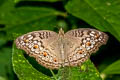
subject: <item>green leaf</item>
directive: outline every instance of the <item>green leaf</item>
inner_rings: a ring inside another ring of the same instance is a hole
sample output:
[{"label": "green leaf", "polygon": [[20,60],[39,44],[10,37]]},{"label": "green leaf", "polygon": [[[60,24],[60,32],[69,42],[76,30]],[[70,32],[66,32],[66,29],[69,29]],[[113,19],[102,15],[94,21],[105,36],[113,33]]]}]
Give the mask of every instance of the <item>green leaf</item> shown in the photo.
[{"label": "green leaf", "polygon": [[29,62],[25,59],[21,50],[16,49],[16,47],[17,46],[13,45],[12,56],[12,62],[14,71],[17,75],[20,80],[50,80],[52,79],[48,76],[43,74],[44,73],[38,72],[35,68],[34,69],[30,63],[29,65]]},{"label": "green leaf", "polygon": [[49,16],[55,16],[64,14],[64,13],[57,11],[51,8],[39,7],[19,7],[21,8],[16,8],[7,13],[4,14],[4,16],[0,15],[0,23],[2,24],[6,24],[10,26],[11,25],[18,25],[28,23],[42,18],[43,20],[44,17],[48,17],[49,19]]},{"label": "green leaf", "polygon": [[120,1],[116,0],[118,1],[111,0],[107,1],[109,0],[94,0],[96,1],[90,0],[70,0],[66,5],[65,7],[68,12],[73,15],[85,21],[96,28],[104,31],[108,31],[113,35],[119,40],[120,40],[120,21],[119,23],[120,17],[120,4],[119,6]]},{"label": "green leaf", "polygon": [[13,0],[0,0],[0,11],[1,9],[0,13],[8,11],[14,9],[14,6],[15,4]]},{"label": "green leaf", "polygon": [[45,17],[38,20],[34,21],[24,24],[12,26],[9,27],[9,25],[6,29],[5,27],[5,30],[7,33],[8,38],[7,36],[7,38],[11,40],[16,39],[16,37],[17,37],[28,32],[30,32],[40,30],[44,30],[42,29],[46,30],[50,29],[48,30],[52,30],[56,27],[53,26],[56,26],[57,22],[56,21],[56,17],[54,16],[48,16],[50,17]]},{"label": "green leaf", "polygon": [[[12,57],[11,52],[11,48],[6,48],[4,47],[0,49],[0,76],[7,78],[5,79],[13,80],[13,76],[11,62],[11,55]],[[9,75],[11,77],[6,76]],[[1,79],[0,78],[0,80],[1,80]]]},{"label": "green leaf", "polygon": [[120,74],[120,60],[118,60],[116,61],[110,65],[101,72],[104,74]]},{"label": "green leaf", "polygon": [[7,13],[8,15],[8,12],[14,9],[15,2],[14,4],[13,0],[0,0],[0,24],[1,22],[1,18],[6,16],[4,15]]},{"label": "green leaf", "polygon": [[8,80],[5,78],[0,76],[0,80]]},{"label": "green leaf", "polygon": [[[3,37],[3,36],[1,36],[1,34],[0,34],[0,47],[2,47],[7,41],[6,38]],[[1,32],[0,32],[1,33]]]},{"label": "green leaf", "polygon": [[96,69],[93,64],[90,60],[87,60],[87,61],[83,63],[80,67],[66,67],[59,70],[58,75],[57,74],[58,79],[63,80],[101,80],[99,73]]}]

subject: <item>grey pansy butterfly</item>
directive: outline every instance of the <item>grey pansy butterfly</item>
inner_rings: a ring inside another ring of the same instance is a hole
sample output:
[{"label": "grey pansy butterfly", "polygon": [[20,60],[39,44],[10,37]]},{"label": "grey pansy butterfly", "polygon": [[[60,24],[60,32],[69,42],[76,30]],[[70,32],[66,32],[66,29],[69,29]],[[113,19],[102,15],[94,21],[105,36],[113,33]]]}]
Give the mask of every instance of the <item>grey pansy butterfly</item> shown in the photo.
[{"label": "grey pansy butterfly", "polygon": [[61,27],[60,31],[59,29],[59,34],[58,34],[55,32],[46,30],[34,31],[23,35],[17,38],[15,42],[16,42],[16,45],[18,48],[23,50],[27,52],[26,53],[35,58],[38,63],[47,68],[53,69],[57,69],[61,67],[68,66],[74,66],[81,65],[81,63],[85,62],[90,56],[91,53],[95,53],[101,45],[106,44],[107,40],[108,40],[108,36],[104,33],[94,29],[84,28],[77,29],[71,30],[64,34],[64,32]]}]

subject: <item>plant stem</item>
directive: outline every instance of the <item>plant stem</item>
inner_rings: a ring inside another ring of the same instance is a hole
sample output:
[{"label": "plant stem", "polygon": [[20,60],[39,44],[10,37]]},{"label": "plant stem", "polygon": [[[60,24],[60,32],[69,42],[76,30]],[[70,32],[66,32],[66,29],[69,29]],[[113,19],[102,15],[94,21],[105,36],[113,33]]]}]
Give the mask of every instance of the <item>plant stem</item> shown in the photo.
[{"label": "plant stem", "polygon": [[56,80],[57,80],[57,79],[53,71],[50,69],[50,70],[52,74],[55,79]]}]

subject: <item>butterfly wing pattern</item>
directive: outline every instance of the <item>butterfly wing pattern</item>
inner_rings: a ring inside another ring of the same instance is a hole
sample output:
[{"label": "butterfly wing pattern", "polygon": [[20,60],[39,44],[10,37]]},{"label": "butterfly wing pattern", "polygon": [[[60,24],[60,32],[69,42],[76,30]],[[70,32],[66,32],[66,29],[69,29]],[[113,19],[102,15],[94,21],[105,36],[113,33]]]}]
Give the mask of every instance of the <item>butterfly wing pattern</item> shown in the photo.
[{"label": "butterfly wing pattern", "polygon": [[[57,62],[60,62],[58,58],[59,58],[59,57],[58,53],[59,55],[59,50],[55,50],[58,49],[59,49],[57,44],[55,44],[58,37],[58,34],[52,31],[42,30],[40,31],[34,31],[23,35],[17,38],[15,42],[16,42],[17,49],[18,48],[24,50],[28,55],[35,58],[37,62],[47,68],[56,69],[60,67],[61,65]],[[58,52],[54,52],[56,51],[58,51]],[[54,47],[54,51],[53,50]]]},{"label": "butterfly wing pattern", "polygon": [[[69,50],[69,51],[64,52],[67,54],[70,65],[70,66],[74,66],[81,65],[81,63],[85,62],[90,56],[91,54],[96,52],[101,45],[106,44],[107,40],[108,40],[108,36],[104,33],[94,29],[86,28],[79,28],[81,29],[76,29],[69,31],[65,34],[66,39],[70,41],[68,42],[72,44],[71,46],[72,46]],[[68,46],[70,46],[69,44]]]},{"label": "butterfly wing pattern", "polygon": [[64,32],[61,28],[58,35],[56,32],[46,30],[34,31],[23,35],[17,38],[15,41],[17,48],[24,50],[28,55],[34,57],[38,63],[47,68],[52,69],[59,69],[60,67],[69,66],[75,66],[80,65],[84,62],[90,57],[91,53],[95,53],[101,45],[106,44],[107,40],[108,40],[108,36],[104,33],[94,29],[84,28],[79,28],[81,29],[77,29],[71,30],[64,34]]}]

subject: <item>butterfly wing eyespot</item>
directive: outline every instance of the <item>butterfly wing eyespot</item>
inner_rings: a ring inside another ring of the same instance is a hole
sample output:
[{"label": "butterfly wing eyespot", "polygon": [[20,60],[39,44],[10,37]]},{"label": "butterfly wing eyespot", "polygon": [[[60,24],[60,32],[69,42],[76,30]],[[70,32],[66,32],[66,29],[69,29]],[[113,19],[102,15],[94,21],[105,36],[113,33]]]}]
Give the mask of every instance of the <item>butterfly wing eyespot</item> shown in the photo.
[{"label": "butterfly wing eyespot", "polygon": [[84,51],[80,49],[75,52],[78,54],[83,54]]},{"label": "butterfly wing eyespot", "polygon": [[47,52],[43,52],[43,56],[46,57],[47,56]]},{"label": "butterfly wing eyespot", "polygon": [[32,48],[37,49],[38,47],[38,45],[34,45],[34,47]]},{"label": "butterfly wing eyespot", "polygon": [[86,46],[91,46],[91,42],[87,41],[89,42],[86,42]]},{"label": "butterfly wing eyespot", "polygon": [[[74,67],[74,64],[79,64],[85,61],[89,58],[90,54],[94,53],[98,50],[100,46],[106,44],[106,43],[108,39],[108,38],[107,34],[104,33],[100,31],[94,29],[84,28],[79,28],[81,29],[77,29],[71,30],[66,33],[65,34],[65,38],[66,36],[68,40],[67,41],[71,42],[69,43],[74,43],[74,44],[73,48],[70,48],[71,51],[67,52],[66,50],[67,55],[68,53],[68,58],[72,55],[76,55],[77,57],[76,56],[76,61],[79,61],[76,63],[72,62],[75,61],[71,59],[73,59],[73,56],[70,60],[70,62]],[[80,48],[80,47],[84,49],[83,50],[84,52],[81,51]],[[77,53],[81,53],[83,54],[75,54]],[[77,49],[77,52],[76,51]]]}]

